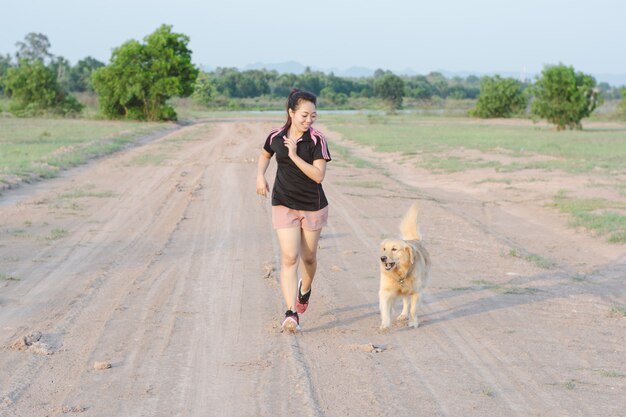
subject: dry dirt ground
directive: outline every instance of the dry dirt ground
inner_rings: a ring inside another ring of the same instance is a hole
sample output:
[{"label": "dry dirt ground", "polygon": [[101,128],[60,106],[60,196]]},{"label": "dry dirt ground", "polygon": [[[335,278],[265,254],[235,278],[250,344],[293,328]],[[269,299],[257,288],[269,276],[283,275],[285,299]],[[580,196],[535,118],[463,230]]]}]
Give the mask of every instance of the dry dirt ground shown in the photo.
[{"label": "dry dirt ground", "polygon": [[[331,141],[352,149],[355,155],[373,161],[379,168],[355,168],[334,153],[324,185],[331,204],[330,221],[320,240],[319,266],[309,310],[301,317],[302,333],[281,334],[279,325],[284,309],[278,283],[279,252],[271,225],[269,201],[255,195],[256,160],[266,133],[281,120],[220,120],[188,126],[156,140],[72,170],[55,179],[9,191],[0,198],[0,416],[356,416],[626,416],[626,320],[621,309],[626,305],[626,248],[568,227],[568,217],[544,205],[559,188],[582,189],[592,178],[524,171],[512,184],[476,181],[490,171],[438,176],[419,169],[407,157],[377,154],[357,147],[320,125]],[[380,239],[396,235],[399,221],[413,200],[421,201],[420,226],[433,260],[432,277],[421,308],[419,329],[396,326],[386,333],[379,332],[377,251]]]}]

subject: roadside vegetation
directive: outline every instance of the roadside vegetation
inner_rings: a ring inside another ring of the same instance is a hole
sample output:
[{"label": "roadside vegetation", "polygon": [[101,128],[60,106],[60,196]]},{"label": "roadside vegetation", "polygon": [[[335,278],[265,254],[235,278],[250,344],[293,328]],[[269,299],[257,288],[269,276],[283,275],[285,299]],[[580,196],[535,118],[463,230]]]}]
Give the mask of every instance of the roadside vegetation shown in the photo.
[{"label": "roadside vegetation", "polygon": [[0,190],[24,182],[29,182],[44,178],[54,177],[62,170],[82,164],[92,158],[105,155],[119,150],[141,137],[169,127],[161,123],[151,123],[64,119],[37,119],[5,118],[0,117]]},{"label": "roadside vegetation", "polygon": [[[278,121],[283,118],[285,96],[295,87],[313,92],[319,97],[318,107],[326,123],[347,138],[381,152],[398,152],[434,172],[448,173],[487,168],[502,173],[534,169],[587,173],[608,177],[624,175],[626,156],[626,88],[598,82],[591,76],[562,63],[546,65],[536,80],[507,78],[499,75],[448,78],[437,72],[421,75],[400,75],[378,68],[371,76],[341,77],[307,68],[301,75],[267,70],[241,70],[221,67],[207,72],[193,65],[188,35],[174,32],[171,25],[162,25],[141,41],[130,40],[114,49],[107,64],[88,56],[73,65],[64,58],[50,53],[51,45],[44,33],[30,33],[17,43],[14,55],[0,53],[0,190],[24,182],[53,177],[60,171],[81,164],[94,157],[114,152],[147,135],[170,126],[163,121],[189,122],[200,119],[224,117],[234,110],[274,110]],[[624,207],[617,203],[595,201],[597,207],[587,208],[592,203],[559,194],[553,203],[556,208],[572,215],[575,225],[587,228],[615,242],[625,242]],[[334,150],[347,162],[363,167],[372,165],[352,155],[348,149],[337,145]],[[135,164],[161,165],[168,159],[166,152],[131,161]],[[484,158],[479,153],[505,155],[505,159]],[[505,181],[511,186],[511,179],[492,178],[484,181]],[[458,150],[479,150],[468,157]],[[375,187],[364,182],[361,187]]]}]

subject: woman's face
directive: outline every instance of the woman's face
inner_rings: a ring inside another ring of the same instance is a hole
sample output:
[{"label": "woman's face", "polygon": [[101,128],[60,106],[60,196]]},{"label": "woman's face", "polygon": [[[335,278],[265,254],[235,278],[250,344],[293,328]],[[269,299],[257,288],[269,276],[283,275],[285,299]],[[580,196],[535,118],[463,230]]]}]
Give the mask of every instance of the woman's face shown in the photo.
[{"label": "woman's face", "polygon": [[298,104],[295,111],[290,109],[289,111],[292,121],[292,125],[300,131],[304,132],[308,130],[314,122],[317,116],[315,103],[314,105],[311,101],[301,100]]}]

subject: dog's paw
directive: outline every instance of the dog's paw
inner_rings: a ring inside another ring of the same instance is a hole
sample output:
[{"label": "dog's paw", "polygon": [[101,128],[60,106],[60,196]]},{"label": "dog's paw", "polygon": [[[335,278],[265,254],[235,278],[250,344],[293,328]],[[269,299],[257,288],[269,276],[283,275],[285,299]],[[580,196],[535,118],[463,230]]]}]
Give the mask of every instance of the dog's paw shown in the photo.
[{"label": "dog's paw", "polygon": [[419,323],[416,319],[415,321],[411,320],[410,322],[409,320],[408,326],[412,328],[418,328],[419,324]]},{"label": "dog's paw", "polygon": [[390,324],[381,324],[379,328],[380,331],[383,332],[387,332],[390,328]]},{"label": "dog's paw", "polygon": [[407,320],[407,317],[409,317],[405,314],[401,314],[397,316],[396,320],[399,321],[403,321]]}]

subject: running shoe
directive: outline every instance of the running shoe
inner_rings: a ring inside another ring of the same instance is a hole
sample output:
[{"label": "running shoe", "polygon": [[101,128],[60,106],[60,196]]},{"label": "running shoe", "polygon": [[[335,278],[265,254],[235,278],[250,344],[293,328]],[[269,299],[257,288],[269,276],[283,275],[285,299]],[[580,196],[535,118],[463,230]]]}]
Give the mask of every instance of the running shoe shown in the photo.
[{"label": "running shoe", "polygon": [[298,286],[298,290],[296,304],[296,309],[297,313],[301,314],[305,312],[308,306],[310,296],[311,292],[311,288],[306,294],[301,294],[301,286],[302,282],[300,279]]},{"label": "running shoe", "polygon": [[300,330],[298,313],[290,310],[287,310],[285,314],[285,318],[282,324],[283,331],[295,332]]}]

